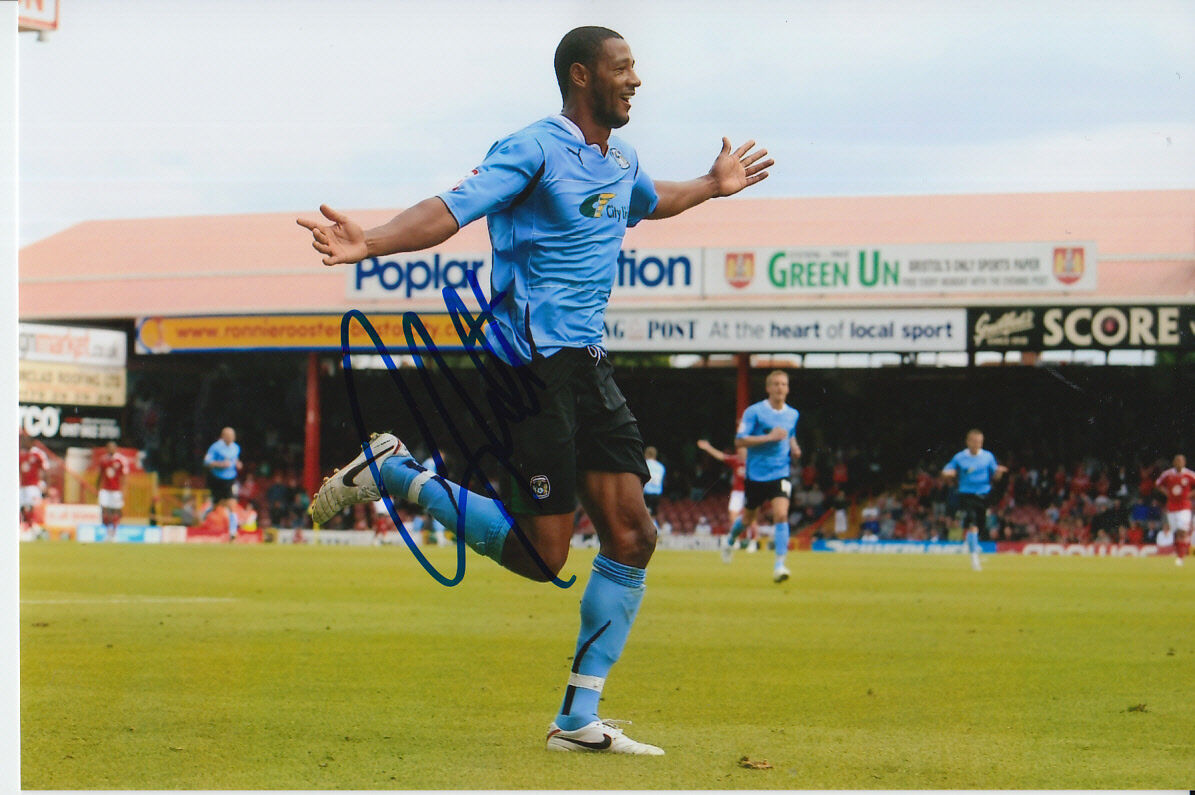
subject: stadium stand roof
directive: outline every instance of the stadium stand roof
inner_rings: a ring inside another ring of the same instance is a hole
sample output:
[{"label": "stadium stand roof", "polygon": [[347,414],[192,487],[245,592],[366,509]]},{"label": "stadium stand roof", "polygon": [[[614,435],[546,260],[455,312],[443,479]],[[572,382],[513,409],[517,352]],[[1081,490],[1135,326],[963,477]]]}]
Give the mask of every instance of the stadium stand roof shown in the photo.
[{"label": "stadium stand roof", "polygon": [[[1111,192],[757,199],[731,199],[708,203],[676,218],[641,224],[628,232],[625,248],[719,247],[1095,240],[1098,250],[1097,291],[1039,297],[1052,303],[1195,302],[1195,191],[1127,191]],[[316,216],[313,209],[305,212],[84,222],[21,249],[19,256],[19,310],[21,319],[133,318],[142,315],[190,315],[210,313],[290,313],[343,311],[349,308],[342,268],[325,268],[311,247],[309,233],[293,222],[298,215]],[[831,300],[811,294],[793,296],[786,305],[949,304],[980,302],[1034,303],[1034,295],[856,296]],[[436,250],[444,252],[479,252],[490,248],[485,224],[474,222]],[[345,210],[367,227],[389,220],[398,210]]]}]

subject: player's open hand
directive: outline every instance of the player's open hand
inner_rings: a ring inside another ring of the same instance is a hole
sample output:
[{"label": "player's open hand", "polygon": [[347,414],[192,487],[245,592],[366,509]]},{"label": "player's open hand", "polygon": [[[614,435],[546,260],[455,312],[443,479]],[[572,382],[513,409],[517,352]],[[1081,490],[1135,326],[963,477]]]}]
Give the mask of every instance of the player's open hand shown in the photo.
[{"label": "player's open hand", "polygon": [[325,255],[322,262],[328,266],[345,263],[359,262],[368,256],[364,232],[361,226],[326,205],[320,205],[320,211],[333,224],[324,224],[299,218],[297,223],[311,231],[313,236],[312,248]]},{"label": "player's open hand", "polygon": [[729,139],[723,136],[723,146],[710,171],[710,176],[714,178],[716,185],[716,195],[721,197],[733,195],[747,187],[767,178],[769,167],[775,163],[771,158],[764,160],[767,154],[767,149],[754,150],[755,142],[750,140],[732,151]]}]

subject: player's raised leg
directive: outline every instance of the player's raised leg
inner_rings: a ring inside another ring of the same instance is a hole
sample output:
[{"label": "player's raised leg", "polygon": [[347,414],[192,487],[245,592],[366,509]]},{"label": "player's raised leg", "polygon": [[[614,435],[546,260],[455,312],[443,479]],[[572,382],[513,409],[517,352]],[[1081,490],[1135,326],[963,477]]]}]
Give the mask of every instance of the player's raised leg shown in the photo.
[{"label": "player's raised leg", "polygon": [[[553,579],[566,560],[571,527],[571,513],[567,515],[567,534],[562,516],[526,517],[519,525],[530,544],[516,543],[506,555],[507,537],[515,522],[498,501],[465,489],[421,466],[393,434],[373,434],[366,450],[326,480],[312,502],[310,512],[314,521],[323,524],[348,505],[380,499],[381,492],[368,464],[375,462],[387,491],[393,500],[405,500],[421,505],[437,520],[463,538],[470,548],[521,575],[540,581]],[[528,546],[542,551],[538,557],[527,550]]]}]

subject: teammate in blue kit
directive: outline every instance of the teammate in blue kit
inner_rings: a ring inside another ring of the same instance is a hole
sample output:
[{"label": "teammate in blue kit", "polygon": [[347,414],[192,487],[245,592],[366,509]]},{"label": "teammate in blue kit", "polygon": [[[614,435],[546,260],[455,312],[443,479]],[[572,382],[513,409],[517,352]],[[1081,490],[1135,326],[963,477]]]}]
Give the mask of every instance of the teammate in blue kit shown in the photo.
[{"label": "teammate in blue kit", "polygon": [[768,374],[765,383],[768,398],[748,407],[744,413],[738,429],[735,445],[746,450],[745,509],[735,524],[741,522],[743,527],[750,527],[760,506],[770,500],[774,531],[773,536],[776,558],[773,575],[774,582],[782,583],[792,575],[785,563],[789,540],[788,510],[791,497],[791,459],[801,457],[801,450],[795,435],[800,412],[786,403],[789,390],[789,380],[785,371],[775,370]]},{"label": "teammate in blue kit", "polygon": [[984,435],[979,429],[972,429],[966,435],[966,448],[955,455],[942,471],[942,476],[949,481],[957,479],[963,527],[966,533],[966,544],[971,556],[973,570],[981,570],[978,528],[986,523],[987,504],[993,477],[998,477],[1007,471],[1006,467],[997,464],[995,456],[983,448]]},{"label": "teammate in blue kit", "polygon": [[660,748],[631,740],[616,726],[597,717],[598,702],[608,673],[620,655],[644,595],[645,569],[655,547],[656,531],[645,505],[642,487],[649,476],[637,423],[613,380],[612,369],[602,345],[604,317],[626,228],[644,220],[670,217],[712,198],[731,195],[766,178],[771,160],[750,141],[734,150],[726,137],[709,173],[687,182],[654,182],[640,165],[635,149],[610,133],[629,122],[630,101],[641,84],[629,47],[619,34],[602,27],[582,27],[563,36],[553,60],[564,109],[496,142],[480,165],[452,189],[417,204],[378,228],[367,230],[325,205],[320,209],[330,222],[299,220],[311,233],[326,266],[437,246],[472,221],[486,216],[493,250],[490,302],[495,306],[488,336],[495,354],[490,364],[530,390],[539,410],[510,423],[513,450],[510,463],[518,475],[508,503],[518,531],[499,502],[468,491],[463,512],[458,510],[462,487],[424,470],[392,434],[376,435],[357,458],[322,485],[310,508],[316,522],[352,503],[377,499],[380,490],[369,463],[375,463],[388,494],[417,502],[460,535],[471,548],[533,581],[553,581],[567,559],[578,497],[594,524],[601,543],[581,604],[581,628],[563,701],[546,739],[548,749],[662,755]]},{"label": "teammate in blue kit", "polygon": [[643,488],[645,503],[651,516],[655,518],[657,508],[662,496],[662,492],[666,469],[658,459],[658,452],[655,447],[650,446],[645,449],[646,466],[650,475]]}]

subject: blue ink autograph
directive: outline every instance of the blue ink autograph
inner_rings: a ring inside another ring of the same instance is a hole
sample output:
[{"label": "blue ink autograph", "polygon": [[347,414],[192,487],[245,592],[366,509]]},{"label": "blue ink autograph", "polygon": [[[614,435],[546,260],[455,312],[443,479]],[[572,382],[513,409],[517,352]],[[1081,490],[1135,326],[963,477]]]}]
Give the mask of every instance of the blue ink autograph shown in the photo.
[{"label": "blue ink autograph", "polygon": [[[505,292],[495,295],[493,303],[486,299],[472,270],[466,276],[481,309],[475,317],[452,288],[444,287],[443,296],[459,340],[486,385],[485,395],[497,427],[493,427],[444,360],[419,316],[412,311],[403,314],[403,328],[407,355],[411,356],[437,414],[443,418],[453,440],[466,455],[466,469],[462,478],[458,509],[458,527],[464,527],[470,484],[475,479],[495,502],[536,565],[559,588],[570,588],[576,580],[575,574],[566,582],[551,574],[550,569],[498,496],[481,467],[481,460],[491,455],[534,500],[512,462],[513,447],[510,423],[535,414],[541,409],[532,387],[544,385],[524,364],[509,341],[491,321],[489,332],[515,367],[496,367],[481,358],[479,346],[491,357],[498,357],[484,326],[493,319],[493,306],[504,298]],[[431,449],[438,469],[444,464],[434,435],[415,398],[369,319],[358,309],[344,313],[341,325],[341,353],[348,397],[361,448],[369,453],[369,432],[361,414],[351,363],[350,326],[354,321],[360,324],[385,362],[387,370],[414,417],[424,443]],[[453,577],[444,576],[420,551],[399,516],[375,461],[369,458],[369,466],[387,510],[415,558],[434,579],[449,588],[458,584],[464,576],[466,547],[463,532],[456,532],[457,566]],[[425,358],[429,357],[466,408],[468,415],[485,434],[486,443],[471,451],[445,406],[431,378]]]}]

